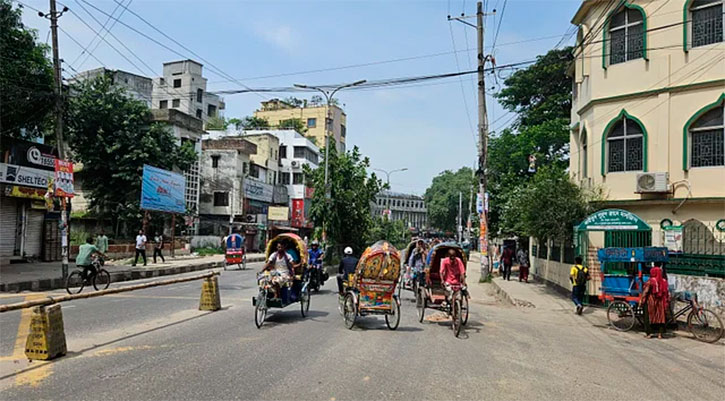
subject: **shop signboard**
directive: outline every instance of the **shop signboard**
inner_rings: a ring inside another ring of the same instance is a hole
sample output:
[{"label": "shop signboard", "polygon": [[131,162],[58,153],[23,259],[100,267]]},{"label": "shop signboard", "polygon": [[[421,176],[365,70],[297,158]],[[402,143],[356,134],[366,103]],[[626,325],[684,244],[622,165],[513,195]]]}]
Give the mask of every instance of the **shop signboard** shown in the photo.
[{"label": "shop signboard", "polygon": [[6,187],[6,195],[10,197],[23,198],[35,200],[39,200],[44,201],[45,199],[46,190],[38,188],[28,187],[14,185]]},{"label": "shop signboard", "polygon": [[635,214],[625,210],[619,209],[606,209],[597,212],[589,216],[578,226],[578,230],[585,231],[587,230],[592,231],[604,230],[609,231],[618,231],[635,230],[646,231],[651,230],[650,226]]},{"label": "shop signboard", "polygon": [[47,188],[49,181],[53,179],[54,173],[53,171],[37,169],[29,167],[10,164],[0,163],[0,182],[8,184],[21,186],[41,188]]},{"label": "shop signboard", "polygon": [[289,207],[270,206],[268,209],[268,220],[277,221],[289,221]]},{"label": "shop signboard", "polygon": [[29,141],[8,138],[4,138],[2,142],[6,142],[4,148],[7,148],[9,157],[6,161],[11,164],[43,170],[55,171],[55,150],[53,147]]},{"label": "shop signboard", "polygon": [[74,197],[74,192],[73,163],[65,160],[55,159],[55,177],[54,181],[55,187],[55,197]]},{"label": "shop signboard", "polygon": [[142,182],[141,209],[173,213],[186,213],[186,206],[184,197],[186,185],[185,176],[170,171],[161,169],[148,165],[144,165]]},{"label": "shop signboard", "polygon": [[305,224],[304,199],[292,199],[292,227],[303,227]]},{"label": "shop signboard", "polygon": [[245,198],[250,199],[261,201],[269,203],[272,203],[273,199],[274,190],[272,185],[261,182],[248,179],[244,181],[243,189]]}]

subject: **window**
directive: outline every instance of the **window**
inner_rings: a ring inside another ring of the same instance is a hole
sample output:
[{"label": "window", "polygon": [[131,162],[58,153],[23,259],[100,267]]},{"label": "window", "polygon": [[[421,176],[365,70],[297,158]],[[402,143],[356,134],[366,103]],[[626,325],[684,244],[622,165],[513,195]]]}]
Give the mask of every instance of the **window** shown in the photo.
[{"label": "window", "polygon": [[644,136],[642,128],[635,120],[622,115],[614,124],[607,136],[607,172],[638,171],[643,170],[644,142]]},{"label": "window", "polygon": [[209,104],[208,107],[207,116],[210,117],[216,117],[217,107],[214,105]]},{"label": "window", "polygon": [[219,155],[213,155],[211,156],[212,164],[212,168],[218,168],[219,161],[220,157]]},{"label": "window", "polygon": [[644,15],[640,10],[625,7],[612,16],[609,22],[609,43],[610,53],[609,64],[616,64],[640,58],[644,58],[645,30]]},{"label": "window", "polygon": [[180,88],[181,86],[182,80],[180,79],[174,79],[173,82],[173,87],[176,88]]},{"label": "window", "polygon": [[316,118],[308,118],[307,121],[307,127],[310,128],[316,128]]},{"label": "window", "polygon": [[341,137],[346,137],[346,126],[341,124]]},{"label": "window", "polygon": [[287,146],[283,145],[280,145],[279,150],[279,158],[282,159],[286,159],[287,157]]},{"label": "window", "polygon": [[318,164],[318,155],[316,152],[309,148],[307,148],[306,157],[307,160],[315,164]]},{"label": "window", "polygon": [[294,155],[293,153],[294,158],[299,158],[304,159],[306,155],[306,147],[294,146]]},{"label": "window", "polygon": [[159,103],[159,108],[162,109],[167,109],[168,107],[168,100],[161,100]]},{"label": "window", "polygon": [[587,168],[588,160],[588,150],[587,135],[586,130],[583,130],[581,136],[580,143],[581,141],[581,177],[588,177],[588,166]]},{"label": "window", "polygon": [[227,192],[214,192],[214,206],[217,207],[229,206],[229,193]]},{"label": "window", "polygon": [[200,103],[203,101],[203,90],[199,88],[200,89],[197,89],[196,97],[196,101]]},{"label": "window", "polygon": [[691,143],[690,149],[691,159],[691,167],[725,166],[725,123],[724,119],[725,109],[725,102],[723,102],[700,116],[689,128],[689,132]]},{"label": "window", "polygon": [[172,102],[172,107],[180,107],[180,99],[173,99]]},{"label": "window", "polygon": [[202,119],[202,110],[200,109],[196,109],[196,117],[200,119]]},{"label": "window", "polygon": [[301,173],[293,173],[293,184],[296,185],[301,185],[303,182],[303,174]]},{"label": "window", "polygon": [[159,78],[159,83],[162,87],[163,86],[167,83],[165,83],[165,79],[163,78]]},{"label": "window", "polygon": [[259,166],[255,165],[257,164],[250,163],[249,176],[255,178],[259,178]]},{"label": "window", "polygon": [[245,162],[243,162],[243,175],[246,175],[249,171],[249,163]]},{"label": "window", "polygon": [[724,0],[693,0],[690,7],[691,17],[692,47],[702,46],[714,43],[723,42],[723,22]]},{"label": "window", "polygon": [[281,172],[279,176],[280,177],[280,181],[279,183],[283,185],[289,185],[290,183],[290,173],[286,172]]}]

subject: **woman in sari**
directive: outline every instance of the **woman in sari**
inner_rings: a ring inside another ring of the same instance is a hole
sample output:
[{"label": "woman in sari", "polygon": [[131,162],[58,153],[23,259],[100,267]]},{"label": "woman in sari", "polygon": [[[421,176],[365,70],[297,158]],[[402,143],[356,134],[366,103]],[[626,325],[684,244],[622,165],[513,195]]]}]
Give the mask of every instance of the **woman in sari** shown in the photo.
[{"label": "woman in sari", "polygon": [[649,339],[654,337],[654,330],[657,330],[657,335],[660,340],[663,336],[666,325],[666,311],[668,307],[669,299],[668,281],[664,279],[661,267],[653,267],[650,272],[650,279],[645,283],[640,301],[639,302],[641,307],[644,303],[644,319],[646,335]]}]

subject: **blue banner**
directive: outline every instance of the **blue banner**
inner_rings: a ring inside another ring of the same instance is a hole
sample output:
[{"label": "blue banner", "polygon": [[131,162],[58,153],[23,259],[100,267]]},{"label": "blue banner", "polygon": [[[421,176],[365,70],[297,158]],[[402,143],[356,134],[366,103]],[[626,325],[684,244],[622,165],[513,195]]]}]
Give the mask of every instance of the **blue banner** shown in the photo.
[{"label": "blue banner", "polygon": [[141,209],[183,214],[186,212],[185,197],[185,178],[180,174],[146,165],[144,165],[142,182]]}]

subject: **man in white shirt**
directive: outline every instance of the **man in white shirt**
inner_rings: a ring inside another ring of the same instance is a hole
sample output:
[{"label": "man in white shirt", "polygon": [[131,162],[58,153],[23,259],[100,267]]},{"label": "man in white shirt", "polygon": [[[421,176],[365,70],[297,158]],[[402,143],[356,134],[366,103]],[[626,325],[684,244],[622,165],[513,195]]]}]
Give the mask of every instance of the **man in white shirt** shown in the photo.
[{"label": "man in white shirt", "polygon": [[279,298],[279,291],[281,287],[292,280],[296,268],[299,267],[299,263],[294,261],[293,257],[289,253],[285,251],[285,246],[281,243],[277,243],[277,252],[271,254],[263,271],[267,270],[271,272],[274,271],[275,275],[272,279],[272,283],[276,285],[273,289],[275,294],[275,298]]},{"label": "man in white shirt", "polygon": [[143,230],[139,230],[139,233],[136,238],[135,253],[135,257],[132,266],[136,266],[138,259],[139,255],[141,255],[143,259],[144,265],[145,266],[147,265],[146,250],[146,245],[147,239],[145,235]]}]

